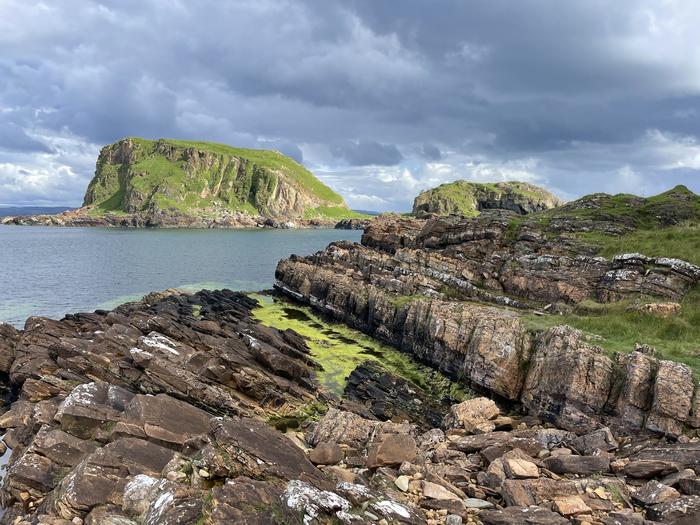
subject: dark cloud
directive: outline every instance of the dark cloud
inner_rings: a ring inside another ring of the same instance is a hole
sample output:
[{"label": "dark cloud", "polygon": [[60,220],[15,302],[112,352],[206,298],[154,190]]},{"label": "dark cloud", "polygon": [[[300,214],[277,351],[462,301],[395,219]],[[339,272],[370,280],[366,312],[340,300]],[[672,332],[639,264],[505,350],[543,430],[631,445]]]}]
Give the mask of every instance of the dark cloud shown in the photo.
[{"label": "dark cloud", "polygon": [[437,161],[441,159],[442,155],[440,150],[437,146],[430,144],[424,144],[422,147],[422,156],[426,159],[432,161]]},{"label": "dark cloud", "polygon": [[395,165],[403,160],[403,156],[395,145],[391,144],[381,144],[377,142],[369,141],[350,141],[338,144],[332,146],[331,150],[334,156],[345,161],[352,166],[366,166],[371,165],[386,166]]},{"label": "dark cloud", "polygon": [[70,0],[48,3],[37,0],[5,0],[0,5],[0,182],[6,198],[66,199],[68,192],[82,192],[94,169],[92,156],[99,146],[125,136],[189,138],[276,149],[306,163],[357,207],[406,209],[419,189],[460,177],[477,179],[519,177],[547,185],[569,198],[593,191],[650,191],[681,182],[700,192],[700,77],[699,4],[693,0],[658,2],[654,0],[488,1],[439,0],[428,10],[423,0],[378,1],[205,0],[195,3],[178,0]]},{"label": "dark cloud", "polygon": [[51,151],[46,145],[28,136],[24,130],[16,124],[9,122],[4,122],[0,117],[0,150],[11,151],[28,152],[47,153]]}]

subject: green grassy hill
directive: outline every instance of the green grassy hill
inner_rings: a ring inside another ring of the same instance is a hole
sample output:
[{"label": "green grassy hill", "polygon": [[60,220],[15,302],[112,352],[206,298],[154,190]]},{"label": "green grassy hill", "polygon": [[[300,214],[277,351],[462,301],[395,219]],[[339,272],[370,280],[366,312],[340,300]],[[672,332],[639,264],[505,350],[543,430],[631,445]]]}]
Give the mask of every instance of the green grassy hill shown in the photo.
[{"label": "green grassy hill", "polygon": [[[612,195],[596,194],[587,196],[558,208],[515,219],[513,223],[515,230],[526,227],[542,229],[554,238],[561,234],[574,238],[591,247],[592,252],[609,258],[619,254],[637,252],[648,256],[678,258],[700,266],[700,197],[684,186],[678,186],[668,191],[648,198],[625,194]],[[642,297],[611,303],[597,303],[588,299],[576,305],[571,313],[561,316],[532,316],[528,319],[533,327],[540,329],[559,324],[568,324],[601,338],[595,343],[610,351],[629,352],[638,341],[654,346],[661,357],[687,363],[700,380],[700,285],[696,285],[682,301],[680,313],[666,318],[660,318],[639,311],[633,307],[639,303],[656,302],[654,297]]]},{"label": "green grassy hill", "polygon": [[459,214],[469,217],[477,216],[483,209],[507,209],[521,214],[525,214],[540,210],[549,209],[562,204],[558,198],[543,188],[524,182],[517,181],[493,183],[478,183],[459,180],[449,183],[443,184],[435,188],[424,191],[416,197],[413,207],[413,214],[424,212],[442,215]]},{"label": "green grassy hill", "polygon": [[235,148],[224,144],[164,139],[152,140],[137,138],[126,138],[103,148],[98,159],[95,176],[89,185],[84,200],[84,206],[93,206],[96,213],[107,212],[121,214],[166,210],[187,215],[198,215],[221,211],[242,212],[249,214],[283,218],[323,218],[334,219],[355,217],[360,215],[349,210],[342,197],[320,181],[303,166],[292,159],[276,151]]}]

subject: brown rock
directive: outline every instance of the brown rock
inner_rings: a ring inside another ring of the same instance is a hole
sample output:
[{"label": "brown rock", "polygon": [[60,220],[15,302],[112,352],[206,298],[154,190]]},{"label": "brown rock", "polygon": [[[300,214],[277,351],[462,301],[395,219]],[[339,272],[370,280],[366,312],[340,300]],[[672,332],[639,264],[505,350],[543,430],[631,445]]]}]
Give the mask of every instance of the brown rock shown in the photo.
[{"label": "brown rock", "polygon": [[642,312],[656,317],[665,318],[671,317],[677,314],[681,308],[681,304],[674,302],[665,302],[663,303],[649,303],[633,305],[629,307],[630,310]]},{"label": "brown rock", "polygon": [[641,487],[632,493],[632,498],[639,503],[645,506],[648,506],[662,503],[676,499],[680,497],[679,492],[673,488],[653,480],[651,480]]},{"label": "brown rock", "polygon": [[538,337],[521,398],[524,405],[530,410],[555,422],[564,429],[579,431],[593,431],[596,426],[596,414],[600,412],[606,404],[612,384],[613,372],[613,363],[600,349],[585,342],[581,332],[567,326],[559,326],[550,329]]},{"label": "brown rock", "polygon": [[460,497],[442,486],[432,482],[428,481],[423,481],[421,485],[422,491],[423,496],[427,498],[439,500],[460,500]]},{"label": "brown rock", "polygon": [[695,478],[691,479],[682,479],[678,481],[678,487],[681,493],[687,495],[700,496],[700,478]]},{"label": "brown rock", "polygon": [[604,427],[593,432],[579,437],[569,442],[569,445],[581,455],[592,455],[596,450],[605,452],[615,450],[619,445],[608,428]]},{"label": "brown rock", "polygon": [[598,473],[604,473],[610,471],[610,463],[609,459],[603,456],[588,456],[566,455],[557,456],[546,458],[543,462],[546,468],[558,474],[571,474],[588,475]]},{"label": "brown rock", "polygon": [[369,468],[374,468],[382,466],[397,466],[404,462],[413,462],[418,454],[418,449],[414,440],[409,434],[386,434],[379,437],[378,441],[369,448],[367,456],[367,464]]},{"label": "brown rock", "polygon": [[350,412],[341,411],[331,407],[320,421],[315,424],[306,436],[307,442],[313,446],[322,442],[345,444],[358,449],[364,449],[374,437],[380,434],[399,433],[408,433],[414,431],[414,426],[407,424],[398,424],[390,422],[382,422],[369,420]]},{"label": "brown rock", "polygon": [[305,454],[281,433],[269,427],[261,421],[250,418],[230,419],[217,418],[212,420],[212,428],[210,435],[217,452],[222,451],[225,455],[226,477],[244,476],[256,479],[276,479],[286,481],[296,479],[303,479],[322,487],[326,486],[327,482],[320,471],[310,463]]},{"label": "brown rock", "polygon": [[316,447],[309,452],[309,460],[316,465],[331,465],[339,463],[343,458],[343,453],[340,447],[334,443],[319,443]]},{"label": "brown rock", "polygon": [[573,481],[565,480],[554,480],[546,478],[540,478],[538,479],[516,480],[505,480],[502,485],[501,492],[506,505],[511,506],[518,506],[539,505],[546,501],[550,501],[555,498],[575,495],[579,492],[576,485]]},{"label": "brown rock", "polygon": [[553,510],[567,517],[574,516],[580,514],[586,514],[591,512],[591,508],[586,504],[580,496],[575,495],[570,496],[555,498],[553,502]]},{"label": "brown rock", "polygon": [[520,506],[514,506],[501,510],[495,510],[485,511],[479,514],[479,518],[484,525],[565,525],[569,523],[567,519],[551,511],[541,507],[532,506],[528,507]]},{"label": "brown rock", "polygon": [[163,393],[155,396],[135,395],[128,404],[123,415],[123,421],[128,425],[135,425],[143,430],[143,435],[156,442],[177,445],[182,445],[188,440],[195,436],[208,433],[209,429],[210,414],[187,403],[173,398]]},{"label": "brown rock", "polygon": [[660,361],[653,392],[653,402],[646,421],[646,429],[659,432],[673,436],[678,436],[682,434],[684,422],[689,418],[694,389],[691,369],[686,365],[669,361]]},{"label": "brown rock", "polygon": [[674,462],[671,462],[663,460],[634,460],[627,463],[623,470],[629,476],[635,478],[649,479],[654,477],[668,475],[668,474],[679,471],[679,465]]},{"label": "brown rock", "polygon": [[508,458],[503,460],[503,464],[505,472],[508,478],[514,479],[537,478],[539,477],[539,469],[534,463],[520,458]]},{"label": "brown rock", "polygon": [[493,431],[495,427],[494,423],[490,421],[496,418],[500,412],[495,403],[490,399],[482,397],[467,400],[461,403],[452,406],[449,413],[444,417],[443,426],[446,428],[463,428],[472,433],[484,433]]}]

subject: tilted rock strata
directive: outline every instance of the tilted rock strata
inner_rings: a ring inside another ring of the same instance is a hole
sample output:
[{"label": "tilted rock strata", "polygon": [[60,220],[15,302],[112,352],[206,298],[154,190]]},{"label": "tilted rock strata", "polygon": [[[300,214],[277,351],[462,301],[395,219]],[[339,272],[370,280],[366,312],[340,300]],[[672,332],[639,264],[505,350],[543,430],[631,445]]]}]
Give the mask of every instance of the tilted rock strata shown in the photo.
[{"label": "tilted rock strata", "polygon": [[[549,428],[533,417],[503,417],[492,399],[471,399],[449,408],[397,378],[366,365],[354,376],[364,384],[348,387],[349,398],[339,403],[319,392],[306,344],[295,332],[260,327],[249,315],[255,301],[229,290],[185,295],[169,290],[107,312],[71,315],[60,321],[30,317],[22,331],[0,324],[0,372],[9,394],[0,421],[11,454],[0,492],[5,511],[0,524],[96,525],[219,524],[267,525],[274,523],[450,525],[467,521],[487,523],[566,523],[573,515],[592,522],[623,518],[669,521],[700,511],[700,496],[696,496],[700,458],[699,439],[675,442],[660,438],[618,436],[605,427],[580,436],[563,429]],[[658,371],[669,383],[651,381],[644,372],[652,357],[635,355],[636,382],[626,385],[626,399],[643,399],[639,385],[649,385],[656,425],[668,416],[669,400],[678,396],[680,368],[659,362]],[[264,421],[267,417],[298,413],[319,404],[338,404],[301,432],[280,433]],[[579,334],[564,330],[534,343],[536,356],[542,343],[546,355],[577,344]],[[523,386],[539,403],[559,402],[560,392],[548,393],[528,377]],[[582,392],[572,410],[597,402],[595,392]],[[446,429],[430,428],[430,421],[444,418]],[[377,391],[381,406],[364,406]],[[537,372],[544,382],[551,369],[544,366]]]},{"label": "tilted rock strata", "polygon": [[[612,358],[586,341],[582,333],[567,327],[555,327],[534,338],[520,319],[516,309],[545,303],[576,302],[589,297],[605,300],[644,294],[680,299],[700,278],[700,268],[681,261],[627,253],[612,260],[572,252],[566,244],[533,237],[509,238],[507,214],[495,213],[472,219],[449,218],[426,220],[386,217],[374,220],[363,234],[362,245],[340,241],[309,257],[292,257],[277,264],[277,290],[409,353],[450,375],[507,400],[522,402],[527,409],[570,430],[587,431],[606,420],[610,425],[680,435],[684,427],[698,428],[697,408],[690,410],[696,388],[688,366],[658,360],[638,352]],[[515,307],[503,308],[482,303]]]}]

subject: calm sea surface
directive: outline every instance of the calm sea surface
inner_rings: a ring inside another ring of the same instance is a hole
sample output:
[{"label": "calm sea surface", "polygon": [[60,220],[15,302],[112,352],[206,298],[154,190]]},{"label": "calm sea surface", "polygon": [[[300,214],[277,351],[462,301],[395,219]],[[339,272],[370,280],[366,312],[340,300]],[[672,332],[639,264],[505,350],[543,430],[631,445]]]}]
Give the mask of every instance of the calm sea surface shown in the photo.
[{"label": "calm sea surface", "polygon": [[321,249],[334,240],[345,239],[359,241],[362,232],[343,230],[150,230],[0,226],[0,320],[21,327],[28,316],[37,315],[59,318],[67,313],[113,307],[124,302],[137,299],[149,292],[174,287],[192,290],[221,288],[248,291],[272,288],[276,263],[291,254],[306,255]]}]

